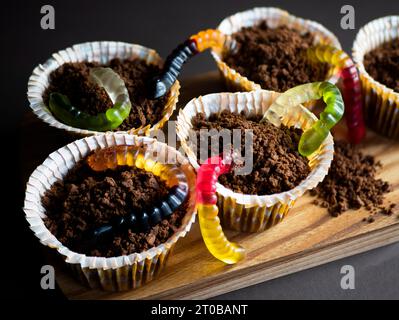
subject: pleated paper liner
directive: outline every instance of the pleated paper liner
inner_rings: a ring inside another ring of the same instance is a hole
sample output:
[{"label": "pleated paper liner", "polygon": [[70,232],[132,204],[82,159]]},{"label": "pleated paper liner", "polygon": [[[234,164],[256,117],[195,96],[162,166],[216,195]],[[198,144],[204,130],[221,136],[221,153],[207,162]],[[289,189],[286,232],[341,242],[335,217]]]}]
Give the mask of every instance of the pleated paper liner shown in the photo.
[{"label": "pleated paper liner", "polygon": [[383,135],[395,139],[399,139],[399,93],[373,79],[366,70],[363,63],[364,56],[369,52],[385,42],[395,39],[399,42],[399,16],[389,16],[377,19],[370,22],[360,29],[353,44],[353,57],[359,70],[364,102],[364,115],[366,123],[370,128]]},{"label": "pleated paper liner", "polygon": [[[52,249],[53,254],[65,261],[66,265],[74,271],[75,275],[83,284],[93,288],[100,288],[105,290],[116,291],[126,290],[139,287],[156,278],[162,271],[177,241],[188,233],[195,220],[195,172],[187,159],[175,149],[148,137],[139,137],[134,135],[118,133],[107,133],[92,136],[78,140],[63,147],[52,153],[32,174],[27,184],[24,206],[25,215],[31,229],[42,244]],[[88,155],[91,151],[101,148],[126,144],[144,148],[145,159],[169,159],[164,157],[169,156],[176,157],[177,163],[186,174],[189,186],[189,199],[187,213],[183,218],[181,227],[164,243],[143,252],[128,255],[109,258],[88,256],[72,251],[61,243],[46,227],[43,221],[45,217],[45,210],[41,203],[42,196],[51,186],[56,181],[63,178],[72,167],[81,159]],[[161,158],[155,156],[160,154]]]},{"label": "pleated paper liner", "polygon": [[[64,130],[78,136],[86,136],[104,133],[96,131],[77,128],[67,125],[56,119],[46,105],[44,104],[42,96],[49,84],[49,74],[66,62],[82,62],[86,61],[104,64],[115,58],[125,59],[130,58],[138,58],[144,60],[148,64],[154,64],[162,67],[162,60],[155,50],[144,47],[139,45],[120,42],[104,41],[100,42],[90,42],[78,44],[53,54],[43,65],[41,64],[36,67],[29,79],[27,93],[30,106],[36,116],[41,120],[53,127]],[[162,113],[162,117],[157,123],[130,129],[128,133],[139,135],[150,135],[150,133],[162,128],[175,110],[179,95],[180,85],[177,80],[170,90],[169,97],[165,105]]]},{"label": "pleated paper liner", "polygon": [[[255,26],[265,19],[271,28],[275,28],[279,26],[285,25],[291,28],[298,30],[302,33],[309,32],[315,36],[315,44],[328,44],[341,49],[341,45],[335,35],[320,24],[316,22],[299,18],[290,14],[286,11],[277,8],[267,7],[261,7],[237,13],[224,19],[217,28],[226,35],[230,35],[238,31],[243,27]],[[229,37],[222,49],[214,49],[211,53],[217,64],[219,70],[229,89],[235,91],[249,91],[262,89],[260,85],[252,81],[227,65],[223,60],[225,53],[236,49],[234,41]],[[327,80],[335,84],[338,79],[335,68],[330,68],[328,75]]]},{"label": "pleated paper liner", "polygon": [[[330,133],[318,150],[308,158],[311,171],[307,178],[294,188],[285,192],[269,195],[252,195],[236,193],[218,183],[217,190],[219,213],[222,223],[225,227],[242,232],[258,232],[269,228],[282,221],[299,197],[322,181],[327,173],[332,161],[334,152],[332,135]],[[235,93],[225,93],[211,94],[191,100],[179,113],[176,126],[177,134],[181,141],[182,146],[194,168],[198,169],[199,165],[196,155],[189,140],[191,130],[193,130],[192,119],[197,113],[204,113],[207,119],[212,114],[218,114],[225,110],[235,113],[244,112],[245,116],[263,115],[272,103],[279,95],[279,93],[263,90]],[[289,114],[283,119],[282,123],[287,126],[293,126],[307,130],[317,119],[315,115],[301,105],[300,112],[296,110]]]}]

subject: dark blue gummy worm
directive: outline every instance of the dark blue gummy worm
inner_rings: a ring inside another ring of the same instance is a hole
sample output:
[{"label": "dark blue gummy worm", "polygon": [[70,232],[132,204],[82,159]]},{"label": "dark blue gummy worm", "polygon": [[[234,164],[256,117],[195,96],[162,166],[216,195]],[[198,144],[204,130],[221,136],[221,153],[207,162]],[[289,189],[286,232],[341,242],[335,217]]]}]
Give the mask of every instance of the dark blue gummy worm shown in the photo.
[{"label": "dark blue gummy worm", "polygon": [[163,70],[162,74],[154,79],[154,85],[153,98],[156,99],[161,97],[165,95],[169,90],[177,79],[181,71],[183,64],[193,56],[199,52],[196,42],[192,39],[188,39],[180,45],[167,57]]},{"label": "dark blue gummy worm", "polygon": [[176,209],[180,207],[185,200],[188,194],[188,187],[186,183],[181,183],[171,188],[166,200],[161,201],[159,205],[152,208],[153,209],[148,210],[149,214],[144,211],[140,217],[134,212],[124,216],[113,217],[110,221],[110,223],[88,231],[85,236],[88,244],[92,244],[98,241],[101,241],[111,236],[114,232],[123,228],[129,228],[136,232],[144,232],[148,231],[150,227],[157,224],[162,221],[162,219],[169,217]]},{"label": "dark blue gummy worm", "polygon": [[155,225],[162,221],[162,217],[160,209],[158,207],[154,207],[151,212],[150,215],[150,223],[151,225]]},{"label": "dark blue gummy worm", "polygon": [[169,205],[167,201],[162,201],[161,204],[160,208],[162,213],[162,217],[165,218],[166,218],[172,214],[173,212],[172,208]]},{"label": "dark blue gummy worm", "polygon": [[145,232],[149,230],[150,226],[149,220],[150,220],[148,215],[145,211],[141,213],[143,214],[142,215],[139,220],[140,231]]},{"label": "dark blue gummy worm", "polygon": [[138,220],[136,214],[133,212],[132,212],[126,217],[125,222],[125,226],[130,229],[135,230],[138,228]]}]

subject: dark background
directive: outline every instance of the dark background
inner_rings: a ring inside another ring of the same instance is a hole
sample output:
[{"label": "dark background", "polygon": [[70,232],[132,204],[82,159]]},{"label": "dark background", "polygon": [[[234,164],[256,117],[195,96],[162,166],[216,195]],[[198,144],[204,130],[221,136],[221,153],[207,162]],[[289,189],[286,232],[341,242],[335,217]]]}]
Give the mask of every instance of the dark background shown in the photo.
[{"label": "dark background", "polygon": [[[350,51],[355,36],[359,28],[370,20],[387,15],[399,14],[399,0],[361,1],[312,1],[308,0],[264,1],[212,0],[190,1],[155,1],[149,0],[131,1],[27,1],[15,0],[2,3],[1,15],[2,44],[1,48],[2,68],[1,80],[2,108],[2,159],[5,163],[2,178],[4,189],[1,193],[5,206],[2,223],[5,250],[2,254],[7,263],[2,260],[3,273],[10,288],[9,297],[53,298],[62,296],[54,292],[44,292],[39,289],[40,269],[43,262],[37,241],[30,233],[23,217],[22,204],[24,186],[20,174],[18,161],[29,161],[29,155],[24,154],[24,139],[17,140],[22,115],[28,111],[28,103],[26,98],[27,82],[34,67],[48,59],[52,53],[77,43],[98,40],[115,40],[136,43],[156,49],[164,57],[176,45],[192,34],[204,28],[216,27],[223,18],[236,12],[258,6],[275,6],[285,9],[298,16],[320,22],[337,36],[345,50]],[[301,299],[334,298],[399,298],[399,243],[367,253],[228,294],[219,297],[224,299],[237,298],[263,299],[270,298],[297,298]],[[209,54],[204,54],[193,59],[184,69],[182,78],[217,68]],[[340,287],[340,266],[350,264],[356,268],[356,290],[343,291]],[[354,5],[356,12],[356,30],[342,30],[340,26],[340,8],[345,4]],[[40,7],[47,3],[55,7],[56,30],[41,30],[40,25]],[[18,144],[22,144],[20,155],[16,157],[13,149]]]}]

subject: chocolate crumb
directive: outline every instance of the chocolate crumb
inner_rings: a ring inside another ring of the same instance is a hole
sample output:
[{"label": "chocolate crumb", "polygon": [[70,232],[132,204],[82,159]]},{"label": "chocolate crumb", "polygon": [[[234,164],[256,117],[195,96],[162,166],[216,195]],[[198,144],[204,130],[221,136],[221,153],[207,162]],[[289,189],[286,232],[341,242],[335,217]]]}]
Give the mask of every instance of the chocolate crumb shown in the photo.
[{"label": "chocolate crumb", "polygon": [[115,131],[120,130],[127,130],[150,124],[156,124],[162,117],[162,111],[169,97],[169,93],[159,99],[149,99],[150,91],[149,84],[153,78],[159,74],[161,70],[157,65],[147,65],[146,62],[140,59],[122,59],[115,58],[107,64],[103,65],[93,62],[65,63],[51,73],[49,86],[43,94],[43,101],[48,106],[50,93],[57,92],[66,95],[74,106],[92,115],[104,112],[113,106],[112,102],[105,90],[93,82],[89,78],[90,68],[103,66],[112,68],[123,80],[129,93],[130,100],[132,104],[132,108],[129,115]]},{"label": "chocolate crumb", "polygon": [[370,215],[367,219],[367,222],[370,223],[374,222],[376,220],[371,216]]},{"label": "chocolate crumb", "polygon": [[[384,194],[390,191],[390,187],[388,182],[376,178],[377,169],[381,167],[381,163],[375,161],[374,157],[369,155],[365,155],[355,147],[344,141],[335,141],[335,148],[334,157],[328,174],[325,178],[315,189],[311,190],[310,194],[317,197],[317,203],[322,203],[326,205],[331,216],[336,217],[347,210],[365,208],[372,214],[382,214],[387,215],[392,214],[395,205],[383,206]],[[374,222],[374,217],[368,217],[367,222]]]},{"label": "chocolate crumb", "polygon": [[321,81],[326,79],[329,65],[320,63],[316,64],[309,61],[306,56],[306,50],[314,44],[314,36],[309,32],[301,34],[300,32],[292,28],[285,26],[280,26],[276,28],[271,28],[267,25],[267,21],[262,21],[259,25],[243,28],[232,35],[237,44],[237,51],[227,51],[223,59],[227,64],[241,74],[256,83],[260,84],[262,88],[275,91],[282,92],[297,85],[317,81]]},{"label": "chocolate crumb", "polygon": [[45,225],[57,238],[64,245],[77,252],[93,256],[111,257],[145,251],[166,241],[176,232],[188,207],[186,202],[169,217],[151,228],[148,232],[135,233],[130,230],[118,231],[110,241],[94,244],[94,247],[87,247],[82,244],[82,235],[84,231],[106,224],[115,216],[128,215],[131,211],[141,212],[167,196],[168,189],[164,181],[151,173],[137,168],[121,166],[114,170],[108,170],[101,172],[93,172],[83,159],[73,168],[69,171],[65,178],[54,183],[42,198],[42,203],[46,211]]},{"label": "chocolate crumb", "polygon": [[[209,135],[198,134],[200,129],[216,129],[218,133],[223,129],[228,129],[232,131],[234,129],[241,129],[241,154],[245,155],[245,130],[252,130],[253,136],[252,150],[249,151],[253,153],[253,168],[251,173],[246,175],[235,175],[234,171],[220,176],[218,182],[238,193],[265,195],[282,192],[292,189],[308,176],[310,169],[307,158],[300,155],[298,151],[298,145],[302,130],[283,126],[279,128],[267,122],[263,123],[259,123],[261,117],[246,118],[245,114],[236,114],[225,110],[219,114],[213,114],[207,120],[205,114],[197,114],[192,121],[193,128],[196,132],[197,138],[197,146],[204,145],[204,142],[208,142],[208,156],[210,156],[212,147]],[[213,154],[218,154],[223,152],[223,144],[220,140],[216,150],[212,150]],[[200,160],[200,149],[198,146],[197,151],[197,156]]]},{"label": "chocolate crumb", "polygon": [[393,208],[394,209],[396,205],[395,204],[391,204],[391,205],[384,207],[379,207],[379,209],[378,213],[383,215],[390,216],[391,216],[394,212]]}]

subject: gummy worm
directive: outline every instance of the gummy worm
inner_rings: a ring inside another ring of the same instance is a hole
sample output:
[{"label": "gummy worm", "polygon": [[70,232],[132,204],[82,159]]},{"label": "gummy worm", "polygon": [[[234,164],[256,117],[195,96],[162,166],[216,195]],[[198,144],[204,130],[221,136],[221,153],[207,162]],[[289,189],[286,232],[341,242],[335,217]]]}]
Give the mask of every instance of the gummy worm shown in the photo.
[{"label": "gummy worm", "polygon": [[238,244],[229,242],[225,236],[221,227],[218,215],[218,208],[216,204],[217,199],[216,192],[216,185],[219,175],[228,172],[230,168],[230,166],[225,159],[223,159],[219,156],[209,158],[199,169],[197,174],[196,191],[197,207],[201,232],[205,243],[208,249],[213,256],[227,264],[233,264],[243,259],[245,255],[245,250],[240,246]]},{"label": "gummy worm", "polygon": [[119,166],[135,166],[141,169],[151,172],[166,181],[167,185],[171,187],[167,197],[158,204],[142,212],[141,216],[136,212],[132,212],[125,216],[118,216],[113,218],[109,223],[87,231],[85,237],[90,242],[94,242],[105,238],[111,235],[117,230],[124,228],[130,228],[136,231],[146,231],[152,226],[157,224],[172,214],[176,209],[180,207],[187,197],[188,193],[188,187],[186,175],[177,166],[171,165],[166,165],[151,159],[145,159],[144,155],[141,149],[134,146],[120,145],[98,150],[92,154],[87,159],[87,163],[92,170],[97,171],[103,171],[109,169],[114,169]]},{"label": "gummy worm", "polygon": [[328,82],[315,82],[297,86],[286,91],[279,96],[265,113],[262,121],[269,121],[278,127],[281,123],[281,118],[283,118],[290,108],[296,108],[298,115],[301,111],[299,105],[305,102],[322,98],[326,104],[326,107],[320,115],[320,119],[313,124],[312,127],[305,131],[300,138],[298,149],[299,153],[304,156],[308,156],[318,149],[327,136],[331,128],[342,118],[344,111],[344,105],[340,91],[336,86]]},{"label": "gummy worm", "polygon": [[339,70],[339,74],[342,79],[343,88],[342,88],[345,105],[345,115],[348,132],[348,136],[351,143],[358,143],[365,137],[366,128],[364,123],[361,90],[361,85],[357,69],[351,58],[343,51],[333,47],[324,45],[319,46],[312,47],[307,50],[307,57],[312,61],[326,63],[333,65]]},{"label": "gummy worm", "polygon": [[129,115],[131,108],[131,104],[126,86],[120,76],[110,68],[105,68],[99,67],[90,69],[90,79],[105,89],[105,90],[114,104],[114,106],[103,113],[100,113],[96,115],[91,115],[73,106],[67,96],[55,92],[50,94],[49,107],[52,113],[65,124],[80,128],[99,131],[103,131],[112,130],[118,127]]},{"label": "gummy worm", "polygon": [[225,41],[225,35],[218,30],[208,29],[209,30],[202,31],[192,36],[181,44],[175,49],[172,52],[167,58],[165,62],[162,74],[155,79],[155,86],[153,94],[154,99],[159,98],[166,94],[176,80],[180,73],[182,67],[185,62],[195,55],[206,50],[207,49],[217,47],[222,47]]},{"label": "gummy worm", "polygon": [[[349,56],[343,51],[330,46],[321,45],[309,48],[307,52],[308,58],[313,61],[332,64],[339,70],[339,74],[343,81],[343,93],[345,104],[347,108],[346,115],[346,120],[349,138],[352,143],[359,143],[363,138],[365,134],[365,126],[362,111],[362,107],[361,86],[358,73],[355,65]],[[225,42],[226,36],[218,30],[208,29],[190,37],[190,38],[176,48],[167,58],[162,75],[156,79],[155,83],[154,98],[158,98],[164,95],[174,83],[180,73],[183,64],[190,58],[198,53],[210,48],[223,47]]]}]

